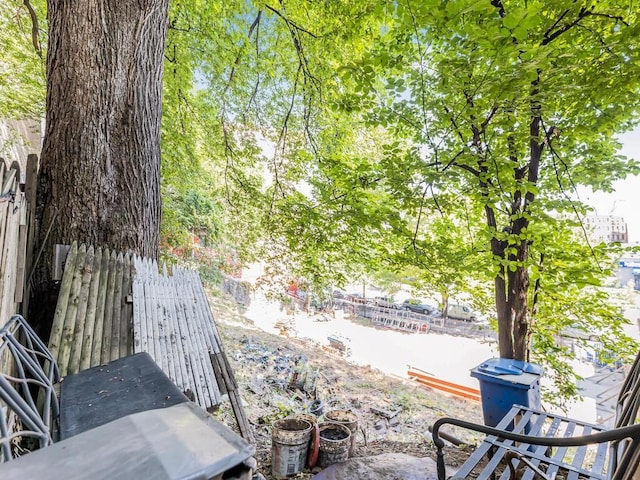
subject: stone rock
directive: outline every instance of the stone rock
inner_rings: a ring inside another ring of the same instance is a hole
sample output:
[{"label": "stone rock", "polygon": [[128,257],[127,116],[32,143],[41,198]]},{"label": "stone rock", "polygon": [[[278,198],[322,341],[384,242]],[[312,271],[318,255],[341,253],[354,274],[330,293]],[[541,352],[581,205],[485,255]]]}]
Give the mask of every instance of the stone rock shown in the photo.
[{"label": "stone rock", "polygon": [[313,476],[311,480],[342,480],[365,479],[388,480],[437,480],[436,462],[429,458],[419,458],[403,453],[386,453],[376,456],[352,458],[344,462],[331,465],[319,473]]}]

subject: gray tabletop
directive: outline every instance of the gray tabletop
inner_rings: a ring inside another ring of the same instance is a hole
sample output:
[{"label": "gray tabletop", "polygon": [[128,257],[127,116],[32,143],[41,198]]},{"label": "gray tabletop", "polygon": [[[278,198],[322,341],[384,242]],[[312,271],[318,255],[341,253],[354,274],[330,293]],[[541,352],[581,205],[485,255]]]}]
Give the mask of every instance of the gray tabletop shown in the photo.
[{"label": "gray tabletop", "polygon": [[213,478],[241,463],[253,455],[255,448],[192,402],[186,402],[170,407],[136,413],[79,434],[48,447],[0,465],[0,479],[87,479],[188,479]]},{"label": "gray tabletop", "polygon": [[60,410],[60,438],[65,439],[125,416],[143,411],[167,407],[189,400],[159,367],[148,353],[144,352],[115,360],[105,365],[97,366],[66,377],[61,383]]}]

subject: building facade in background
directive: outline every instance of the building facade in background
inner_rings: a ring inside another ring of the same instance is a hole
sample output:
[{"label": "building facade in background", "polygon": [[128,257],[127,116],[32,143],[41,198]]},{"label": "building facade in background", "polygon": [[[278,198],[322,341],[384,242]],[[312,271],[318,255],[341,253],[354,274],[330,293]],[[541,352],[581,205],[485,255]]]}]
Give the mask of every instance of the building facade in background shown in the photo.
[{"label": "building facade in background", "polygon": [[614,242],[629,243],[627,225],[623,217],[608,215],[604,216],[598,215],[589,215],[584,218],[583,222],[585,226],[591,243],[610,243]]}]

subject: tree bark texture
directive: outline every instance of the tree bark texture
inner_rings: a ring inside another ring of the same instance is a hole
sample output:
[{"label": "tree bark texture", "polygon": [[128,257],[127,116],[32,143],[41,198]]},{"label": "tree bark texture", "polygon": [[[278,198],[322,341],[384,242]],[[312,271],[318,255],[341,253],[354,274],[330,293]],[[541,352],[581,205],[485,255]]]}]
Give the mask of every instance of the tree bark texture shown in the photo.
[{"label": "tree bark texture", "polygon": [[[500,357],[528,361],[528,350],[529,326],[527,295],[529,284],[529,274],[527,268],[517,267],[514,272],[503,268],[500,274],[495,277],[496,307],[498,318],[498,341]],[[522,242],[518,248],[517,261],[523,261],[528,257],[528,246],[526,242]],[[494,250],[494,255],[504,255],[504,252]],[[510,261],[516,261],[514,257]]]},{"label": "tree bark texture", "polygon": [[163,61],[168,19],[168,0],[74,0],[61,2],[53,0],[48,5],[50,31],[47,64],[47,103],[46,126],[42,156],[40,201],[43,211],[40,236],[52,225],[48,243],[70,243],[74,240],[119,250],[129,250],[150,257],[156,257],[159,242],[160,202],[160,133]]},{"label": "tree bark texture", "polygon": [[[528,295],[530,283],[529,272],[526,266],[529,258],[529,240],[520,240],[516,245],[516,254],[507,254],[505,242],[494,237],[491,242],[492,254],[498,258],[508,259],[510,264],[515,266],[515,270],[502,267],[495,279],[496,306],[499,327],[498,332],[499,336],[498,340],[500,357],[529,361],[529,347],[532,320],[529,316],[528,305]],[[534,87],[532,106],[532,118],[530,124],[530,157],[526,170],[514,167],[514,177],[517,183],[521,182],[526,171],[528,183],[536,185],[538,181],[540,164],[545,140],[540,141],[542,120],[539,115],[539,107],[535,100],[538,93],[536,80]],[[526,215],[535,197],[530,189],[523,197],[518,189],[513,193],[512,212],[515,218],[509,225],[509,231],[515,236],[519,236],[530,225]],[[485,208],[488,226],[495,228],[497,224],[493,210]]]},{"label": "tree bark texture", "polygon": [[37,283],[48,281],[52,262],[53,244],[70,244],[75,241],[122,251],[131,251],[154,259],[158,253],[160,214],[160,137],[163,61],[168,21],[168,0],[49,0],[48,4],[49,40],[47,59],[47,91],[46,126],[42,155],[38,196],[39,230],[37,244],[46,246],[38,264]]}]

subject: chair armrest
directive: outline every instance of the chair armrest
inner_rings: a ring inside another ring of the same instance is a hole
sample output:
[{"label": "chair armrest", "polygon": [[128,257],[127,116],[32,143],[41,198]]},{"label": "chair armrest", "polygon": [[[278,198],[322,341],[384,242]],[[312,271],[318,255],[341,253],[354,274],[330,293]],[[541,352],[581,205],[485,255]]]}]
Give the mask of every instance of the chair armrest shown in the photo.
[{"label": "chair armrest", "polygon": [[[448,424],[485,434],[495,436],[501,439],[517,442],[552,447],[573,447],[610,442],[618,442],[625,439],[630,439],[633,443],[628,450],[635,451],[640,443],[640,424],[631,425],[593,434],[573,437],[555,437],[533,436],[514,433],[500,429],[453,418],[445,417],[435,421],[432,430],[432,437],[437,449],[437,468],[439,480],[445,480],[445,468],[443,448],[444,442],[440,435],[439,430],[443,425]],[[619,466],[624,466],[626,456],[621,461]]]}]

